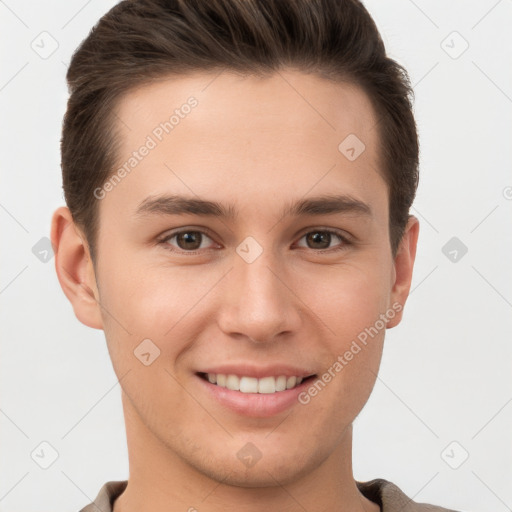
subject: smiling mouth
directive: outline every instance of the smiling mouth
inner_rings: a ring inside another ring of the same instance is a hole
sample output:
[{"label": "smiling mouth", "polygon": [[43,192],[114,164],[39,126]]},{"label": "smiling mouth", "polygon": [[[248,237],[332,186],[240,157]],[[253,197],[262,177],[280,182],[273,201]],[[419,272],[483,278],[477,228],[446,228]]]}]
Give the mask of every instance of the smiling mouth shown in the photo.
[{"label": "smiling mouth", "polygon": [[272,376],[260,378],[227,374],[197,373],[201,378],[214,385],[234,391],[238,391],[242,393],[248,393],[273,394],[296,388],[304,382],[312,379],[317,375],[311,375],[306,377],[290,376]]}]

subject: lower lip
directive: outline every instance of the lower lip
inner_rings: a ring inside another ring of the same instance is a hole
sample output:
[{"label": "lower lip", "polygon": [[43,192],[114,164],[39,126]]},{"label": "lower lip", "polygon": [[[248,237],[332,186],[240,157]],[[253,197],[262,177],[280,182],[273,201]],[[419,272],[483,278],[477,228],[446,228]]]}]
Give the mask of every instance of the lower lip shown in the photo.
[{"label": "lower lip", "polygon": [[270,417],[278,414],[286,410],[295,404],[299,404],[298,400],[298,396],[309,384],[310,378],[303,380],[300,385],[288,390],[272,393],[245,393],[238,391],[232,390],[213,384],[198,375],[197,378],[210,396],[222,405],[241,415],[252,417]]}]

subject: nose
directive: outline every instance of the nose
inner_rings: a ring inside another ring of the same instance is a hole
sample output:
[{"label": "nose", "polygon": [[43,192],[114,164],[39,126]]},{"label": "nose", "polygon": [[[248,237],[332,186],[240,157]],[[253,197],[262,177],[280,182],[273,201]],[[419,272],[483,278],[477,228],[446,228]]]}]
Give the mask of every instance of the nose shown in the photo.
[{"label": "nose", "polygon": [[234,258],[234,265],[224,281],[221,293],[221,302],[218,314],[218,323],[221,330],[227,335],[259,344],[267,344],[299,332],[301,321],[301,302],[293,292],[293,284],[291,275],[270,251],[264,251],[256,260],[249,263],[236,254]]}]

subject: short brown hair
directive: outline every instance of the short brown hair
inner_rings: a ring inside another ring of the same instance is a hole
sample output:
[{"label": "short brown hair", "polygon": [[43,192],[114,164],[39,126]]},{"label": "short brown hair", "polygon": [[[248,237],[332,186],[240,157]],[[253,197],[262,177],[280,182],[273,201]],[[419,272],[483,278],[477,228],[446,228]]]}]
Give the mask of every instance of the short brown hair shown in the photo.
[{"label": "short brown hair", "polygon": [[74,53],[66,76],[70,94],[64,119],[61,143],[63,184],[65,199],[75,222],[85,233],[94,262],[99,221],[97,200],[93,191],[106,182],[115,170],[117,146],[115,108],[124,93],[153,80],[194,71],[224,69],[245,73],[271,73],[286,67],[357,85],[368,95],[378,117],[379,154],[389,193],[389,220],[391,249],[395,253],[403,234],[417,187],[419,147],[411,100],[414,96],[406,70],[387,56],[384,45],[374,21],[359,0],[123,0],[100,19]]}]

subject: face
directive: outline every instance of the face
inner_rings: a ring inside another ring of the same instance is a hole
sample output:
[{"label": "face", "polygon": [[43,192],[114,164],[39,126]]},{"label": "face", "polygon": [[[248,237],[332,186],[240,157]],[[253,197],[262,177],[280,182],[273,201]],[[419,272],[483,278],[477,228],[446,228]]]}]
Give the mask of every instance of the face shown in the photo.
[{"label": "face", "polygon": [[100,216],[96,269],[89,283],[99,304],[94,312],[75,303],[75,311],[85,324],[104,329],[114,369],[121,382],[125,412],[134,430],[196,471],[220,481],[247,486],[274,485],[272,474],[284,483],[313,470],[337,453],[373,387],[380,362],[385,329],[397,325],[407,293],[414,250],[402,248],[395,259],[390,249],[388,193],[377,151],[376,117],[365,93],[355,87],[290,70],[262,78],[225,73],[181,76],[142,87],[124,97],[117,110],[120,140],[117,177],[96,192]]}]

